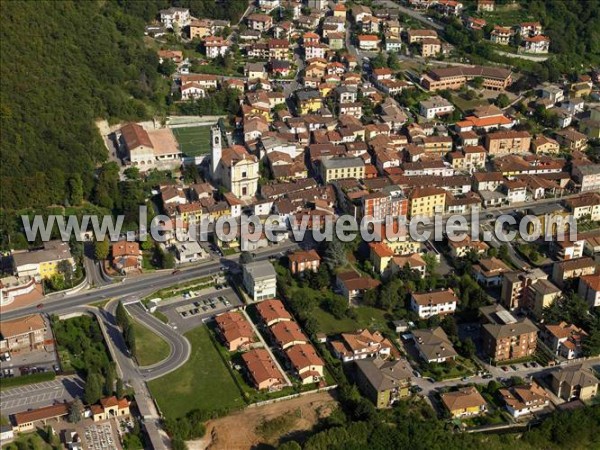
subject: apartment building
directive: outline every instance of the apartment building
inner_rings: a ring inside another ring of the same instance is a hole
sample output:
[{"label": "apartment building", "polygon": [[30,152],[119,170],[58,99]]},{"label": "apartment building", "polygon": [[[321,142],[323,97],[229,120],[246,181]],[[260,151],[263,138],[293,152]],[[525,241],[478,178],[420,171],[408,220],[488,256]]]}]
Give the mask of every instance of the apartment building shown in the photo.
[{"label": "apartment building", "polygon": [[321,177],[324,183],[329,183],[334,180],[350,178],[359,179],[364,179],[365,175],[365,163],[363,159],[358,157],[334,157],[321,160]]},{"label": "apartment building", "polygon": [[529,319],[525,318],[518,320],[510,313],[500,305],[493,305],[480,308],[483,323],[481,328],[482,342],[484,351],[489,358],[497,362],[506,361],[528,357],[533,355],[537,346],[537,335],[538,329]]},{"label": "apartment building", "polygon": [[597,265],[593,259],[589,257],[582,257],[584,258],[573,259],[564,261],[556,262],[553,267],[552,277],[552,281],[560,287],[563,287],[566,281],[572,279],[595,274],[597,269]]},{"label": "apartment building", "polygon": [[579,283],[578,289],[578,293],[582,298],[586,300],[591,308],[600,307],[600,274],[595,274],[593,275],[586,275],[581,277]]},{"label": "apartment building", "polygon": [[420,318],[425,319],[437,315],[453,314],[456,310],[459,300],[452,289],[444,289],[436,291],[419,293],[411,293],[410,305],[412,310],[416,312]]},{"label": "apartment building", "polygon": [[276,297],[276,273],[272,264],[268,261],[256,261],[243,265],[243,283],[252,301],[256,302]]},{"label": "apartment building", "polygon": [[437,213],[441,214],[445,211],[446,192],[444,189],[436,187],[425,187],[421,188],[415,188],[408,193],[409,201],[409,217],[432,217]]},{"label": "apartment building", "polygon": [[490,156],[500,156],[510,154],[528,154],[531,143],[531,135],[526,131],[498,131],[487,134],[484,139],[484,145]]},{"label": "apartment building", "polygon": [[10,320],[0,322],[0,352],[13,352],[30,351],[42,348],[44,344],[44,340],[46,329],[46,322],[41,314],[35,314],[21,318]]}]

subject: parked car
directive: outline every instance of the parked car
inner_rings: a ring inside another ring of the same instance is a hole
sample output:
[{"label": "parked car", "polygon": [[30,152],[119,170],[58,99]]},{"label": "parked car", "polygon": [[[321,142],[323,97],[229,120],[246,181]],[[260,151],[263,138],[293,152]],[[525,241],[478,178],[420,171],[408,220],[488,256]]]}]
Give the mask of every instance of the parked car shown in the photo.
[{"label": "parked car", "polygon": [[493,378],[493,375],[488,373],[489,374],[485,374],[481,377],[484,379],[489,379]]}]

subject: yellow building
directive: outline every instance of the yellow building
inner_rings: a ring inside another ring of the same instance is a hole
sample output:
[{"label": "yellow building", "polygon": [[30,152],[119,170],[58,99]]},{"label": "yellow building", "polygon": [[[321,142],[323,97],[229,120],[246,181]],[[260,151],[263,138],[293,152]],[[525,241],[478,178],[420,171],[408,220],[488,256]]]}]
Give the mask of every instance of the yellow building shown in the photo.
[{"label": "yellow building", "polygon": [[324,182],[328,183],[334,180],[350,178],[359,179],[363,179],[365,175],[365,164],[362,158],[354,157],[334,157],[321,160],[321,176]]},{"label": "yellow building", "polygon": [[297,100],[297,104],[300,115],[305,115],[311,113],[316,112],[323,107],[323,100],[319,91],[312,89],[304,89],[306,90],[297,91],[296,94]]},{"label": "yellow building", "polygon": [[43,279],[48,279],[59,272],[59,267],[62,261],[67,261],[75,271],[75,262],[70,252],[69,243],[56,240],[46,242],[43,249],[32,251],[12,254],[15,271],[18,277],[40,277]]},{"label": "yellow building", "polygon": [[443,214],[445,207],[446,191],[440,188],[434,187],[427,187],[423,188],[416,188],[412,190],[409,196],[409,217],[433,217],[436,213]]},{"label": "yellow building", "polygon": [[474,386],[470,386],[457,391],[441,394],[442,403],[453,418],[458,418],[476,415],[478,415],[486,411],[487,407],[486,401],[477,390]]}]

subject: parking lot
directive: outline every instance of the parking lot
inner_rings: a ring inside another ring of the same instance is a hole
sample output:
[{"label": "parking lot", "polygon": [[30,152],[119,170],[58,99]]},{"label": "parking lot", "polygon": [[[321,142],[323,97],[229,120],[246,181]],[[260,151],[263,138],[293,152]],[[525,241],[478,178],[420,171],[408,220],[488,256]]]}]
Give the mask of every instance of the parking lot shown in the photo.
[{"label": "parking lot", "polygon": [[179,331],[184,332],[200,325],[206,320],[234,308],[241,306],[242,302],[231,288],[224,288],[204,295],[195,297],[182,299],[181,301],[167,305],[158,308],[159,311],[167,316],[169,323],[176,326]]},{"label": "parking lot", "polygon": [[51,405],[56,402],[71,401],[74,397],[82,395],[84,383],[80,378],[76,376],[70,377],[61,377],[60,379],[18,387],[3,390],[0,399],[0,409],[3,414],[7,415],[27,410]]},{"label": "parking lot", "polygon": [[9,360],[0,361],[0,378],[6,377],[7,378],[41,372],[58,370],[59,364],[56,353],[54,349],[54,345],[47,345],[45,349],[23,352],[12,352]]}]

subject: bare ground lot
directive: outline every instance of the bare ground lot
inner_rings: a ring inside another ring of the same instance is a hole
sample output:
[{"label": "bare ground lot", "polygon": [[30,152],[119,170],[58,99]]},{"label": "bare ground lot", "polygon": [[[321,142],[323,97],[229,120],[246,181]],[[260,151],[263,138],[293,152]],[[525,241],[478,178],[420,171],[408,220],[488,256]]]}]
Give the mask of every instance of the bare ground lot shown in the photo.
[{"label": "bare ground lot", "polygon": [[[321,419],[328,416],[337,406],[337,402],[329,392],[322,392],[254,408],[248,408],[228,416],[208,422],[206,436],[200,440],[188,442],[188,449],[193,450],[244,450],[253,448],[259,444],[269,444],[277,447],[279,439],[286,435],[300,433],[309,430]],[[277,435],[271,434],[267,437],[261,431],[261,426],[266,422],[286,416],[293,416],[294,420],[289,421],[287,426]]]}]

